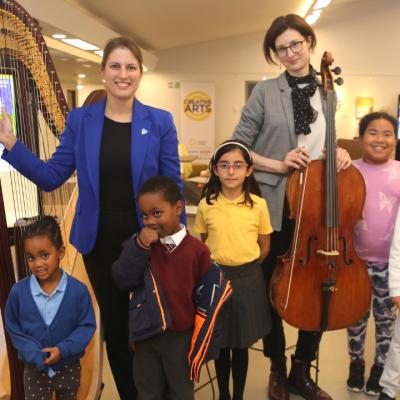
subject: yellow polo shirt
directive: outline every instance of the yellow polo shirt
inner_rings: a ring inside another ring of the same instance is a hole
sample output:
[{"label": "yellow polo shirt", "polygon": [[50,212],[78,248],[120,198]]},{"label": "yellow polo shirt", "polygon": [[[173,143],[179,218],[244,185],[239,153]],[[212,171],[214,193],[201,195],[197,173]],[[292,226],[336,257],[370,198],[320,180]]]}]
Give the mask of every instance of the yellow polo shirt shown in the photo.
[{"label": "yellow polo shirt", "polygon": [[251,194],[254,204],[252,208],[244,204],[244,194],[232,201],[227,199],[221,194],[219,194],[217,200],[212,200],[212,205],[207,204],[205,198],[201,199],[198,208],[194,229],[199,233],[207,233],[208,235],[206,243],[210,250],[212,258],[218,263],[231,266],[238,266],[258,259],[260,255],[260,249],[257,241],[259,235],[266,235],[272,232],[272,227],[266,201],[258,196]]}]

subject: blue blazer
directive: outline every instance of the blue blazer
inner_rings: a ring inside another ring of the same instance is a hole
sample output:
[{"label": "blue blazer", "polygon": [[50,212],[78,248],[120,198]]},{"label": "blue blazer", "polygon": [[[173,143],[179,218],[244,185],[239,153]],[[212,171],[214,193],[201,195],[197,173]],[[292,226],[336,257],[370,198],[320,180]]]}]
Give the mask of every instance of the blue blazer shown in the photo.
[{"label": "blue blazer", "polygon": [[[99,172],[100,150],[104,120],[105,105],[107,101],[103,99],[97,103],[81,108],[73,109],[68,115],[64,132],[61,136],[60,143],[52,157],[46,162],[39,159],[32,153],[19,140],[10,151],[4,150],[2,157],[21,173],[45,191],[51,191],[62,185],[72,174],[76,169],[79,193],[70,237],[70,241],[82,254],[88,254],[93,249],[96,240],[99,222]],[[176,181],[183,194],[183,187],[180,175],[180,167],[178,153],[178,143],[176,131],[171,114],[166,111],[147,106],[135,99],[133,109],[131,129],[131,159],[133,187],[136,196],[145,181],[153,176],[162,175],[168,176]],[[140,209],[135,198],[139,224],[143,227]]]}]

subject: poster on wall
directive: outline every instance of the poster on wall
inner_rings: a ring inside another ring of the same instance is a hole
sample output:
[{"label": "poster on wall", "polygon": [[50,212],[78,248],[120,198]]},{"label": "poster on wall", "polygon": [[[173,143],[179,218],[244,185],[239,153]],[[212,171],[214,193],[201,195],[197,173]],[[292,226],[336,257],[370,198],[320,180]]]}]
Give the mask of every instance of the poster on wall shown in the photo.
[{"label": "poster on wall", "polygon": [[356,119],[360,119],[365,115],[373,111],[374,101],[375,100],[371,97],[356,97],[355,111],[355,115]]},{"label": "poster on wall", "polygon": [[[20,216],[27,217],[36,216],[38,208],[37,199],[37,190],[36,186],[25,178],[21,176],[5,161],[0,158],[0,178],[3,194],[3,198],[6,217],[7,227],[13,227],[16,221]],[[4,106],[13,126],[13,131],[17,132],[17,126],[16,121],[17,117],[15,83],[14,78],[12,74],[0,74],[0,110]],[[19,204],[17,200],[20,198],[30,198],[29,204]],[[0,156],[4,150],[4,146],[0,144]],[[24,197],[19,197],[18,193],[24,193]],[[3,118],[2,112],[0,111],[0,118]]]},{"label": "poster on wall", "polygon": [[[12,74],[0,74],[0,118],[3,118],[2,113],[2,108],[5,107],[7,113],[10,119],[13,126],[13,131],[16,132],[16,120],[15,101],[14,82]],[[0,172],[6,172],[10,170],[10,165],[1,159],[0,160]],[[0,144],[0,157],[3,152],[4,146]]]},{"label": "poster on wall", "polygon": [[180,135],[181,143],[185,145],[190,155],[195,156],[200,159],[209,159],[213,153],[215,136],[215,87],[214,83],[181,83],[181,133]]}]

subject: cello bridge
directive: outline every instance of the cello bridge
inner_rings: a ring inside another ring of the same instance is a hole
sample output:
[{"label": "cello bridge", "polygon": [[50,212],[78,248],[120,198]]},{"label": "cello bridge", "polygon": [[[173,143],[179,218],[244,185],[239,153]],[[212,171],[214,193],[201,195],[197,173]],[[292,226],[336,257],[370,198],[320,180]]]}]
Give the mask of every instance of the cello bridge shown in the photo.
[{"label": "cello bridge", "polygon": [[324,250],[317,250],[317,254],[320,254],[326,256],[338,256],[341,254],[336,250],[332,250],[328,251]]}]

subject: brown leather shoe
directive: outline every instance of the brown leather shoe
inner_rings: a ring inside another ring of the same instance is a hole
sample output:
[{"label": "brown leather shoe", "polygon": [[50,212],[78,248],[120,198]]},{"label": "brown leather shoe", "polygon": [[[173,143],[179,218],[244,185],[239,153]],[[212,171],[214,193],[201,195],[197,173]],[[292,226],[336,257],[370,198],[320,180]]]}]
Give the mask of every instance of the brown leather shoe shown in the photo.
[{"label": "brown leather shoe", "polygon": [[269,400],[289,400],[289,392],[287,380],[286,357],[281,357],[277,358],[271,358],[271,367],[269,379],[268,390],[268,396]]},{"label": "brown leather shoe", "polygon": [[292,367],[289,375],[288,382],[290,392],[301,395],[305,400],[332,400],[329,394],[323,390],[311,379],[310,374],[310,362],[305,362],[295,359],[292,354]]}]

